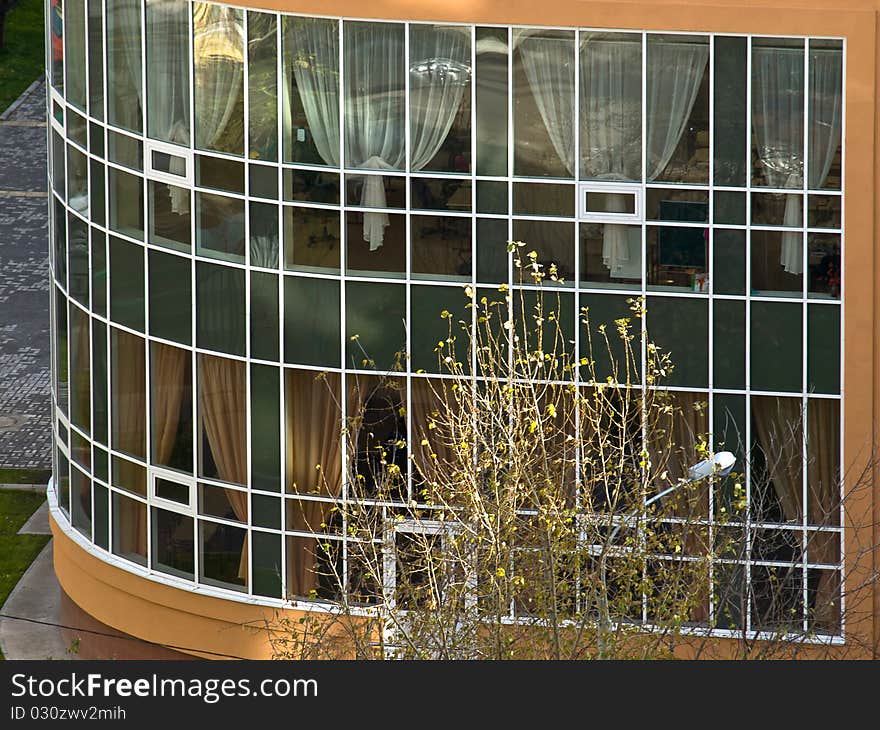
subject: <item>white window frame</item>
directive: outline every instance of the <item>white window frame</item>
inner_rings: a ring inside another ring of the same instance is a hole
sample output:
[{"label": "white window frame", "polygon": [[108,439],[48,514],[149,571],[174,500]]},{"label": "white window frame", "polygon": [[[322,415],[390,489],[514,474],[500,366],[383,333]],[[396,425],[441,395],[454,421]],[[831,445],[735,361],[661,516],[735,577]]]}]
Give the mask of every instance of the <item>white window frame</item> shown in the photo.
[{"label": "white window frame", "polygon": [[[181,187],[193,188],[194,167],[192,150],[168,143],[159,142],[148,138],[144,138],[144,169],[147,178]],[[154,151],[184,159],[186,168],[184,176],[157,169],[153,166],[153,155]]]},{"label": "white window frame", "polygon": [[[149,505],[194,517],[196,516],[196,481],[192,477],[175,471],[152,467],[148,467],[148,487]],[[188,488],[188,503],[186,504],[163,498],[157,495],[156,484],[157,480],[166,480]]]},{"label": "white window frame", "polygon": [[[580,220],[592,222],[626,223],[637,224],[643,222],[644,216],[644,186],[639,183],[618,183],[592,182],[578,183],[578,198],[577,215]],[[586,203],[588,193],[620,194],[634,197],[634,209],[632,213],[624,212],[588,211]]]}]

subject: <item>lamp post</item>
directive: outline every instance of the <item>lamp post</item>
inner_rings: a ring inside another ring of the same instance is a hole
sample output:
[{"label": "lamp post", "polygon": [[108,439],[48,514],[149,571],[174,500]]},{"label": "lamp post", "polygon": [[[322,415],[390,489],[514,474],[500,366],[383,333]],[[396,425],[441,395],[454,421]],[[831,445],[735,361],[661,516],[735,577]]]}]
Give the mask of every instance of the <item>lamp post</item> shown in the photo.
[{"label": "lamp post", "polygon": [[[725,476],[731,472],[736,460],[735,455],[728,451],[722,451],[689,467],[687,477],[645,500],[642,509],[651,506],[670,494],[685,486],[709,477]],[[600,555],[600,567],[601,583],[599,599],[599,630],[597,639],[599,659],[607,659],[607,637],[610,626],[610,621],[607,598],[606,563],[608,547],[612,544],[622,526],[638,518],[639,512],[634,510],[627,515],[612,530]]]}]

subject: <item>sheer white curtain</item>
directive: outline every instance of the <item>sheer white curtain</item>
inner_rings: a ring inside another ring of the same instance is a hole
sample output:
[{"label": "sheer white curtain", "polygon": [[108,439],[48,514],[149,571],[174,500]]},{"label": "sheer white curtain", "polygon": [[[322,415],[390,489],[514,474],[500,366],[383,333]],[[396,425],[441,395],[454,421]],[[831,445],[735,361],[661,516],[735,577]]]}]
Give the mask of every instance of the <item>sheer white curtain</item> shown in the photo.
[{"label": "sheer white curtain", "polygon": [[[804,57],[802,48],[766,47],[754,47],[752,58],[752,115],[757,153],[763,165],[768,184],[772,187],[801,189],[803,184],[803,153],[804,107],[803,101]],[[798,275],[803,272],[803,236],[801,232],[787,231],[782,234],[780,263],[786,272]],[[802,196],[798,194],[786,195],[783,223],[788,226],[802,226]]]},{"label": "sheer white curtain", "polygon": [[683,135],[701,85],[709,55],[708,44],[691,41],[648,41],[646,92],[647,115],[646,144],[647,181],[653,181],[665,170]]},{"label": "sheer white curtain", "polygon": [[[606,181],[638,181],[641,177],[641,51],[641,37],[585,38],[580,47],[580,116],[581,178]],[[621,278],[641,278],[641,235],[639,229],[617,224],[604,224],[602,258],[612,277]],[[623,196],[612,194],[608,197],[610,212],[623,212],[625,208]]]},{"label": "sheer white curtain", "polygon": [[574,176],[575,124],[574,110],[575,58],[573,36],[567,33],[565,37],[537,35],[529,31],[522,31],[518,36],[516,46],[519,52],[530,89],[555,151],[570,175]]},{"label": "sheer white curtain", "polygon": [[842,51],[833,49],[811,49],[809,57],[810,103],[809,160],[808,184],[811,189],[819,189],[824,185],[835,157],[841,138],[842,78]]},{"label": "sheer white curtain", "polygon": [[[404,28],[401,24],[353,23],[346,26],[344,108],[345,120],[346,166],[366,170],[403,170],[406,162],[406,65]],[[420,170],[430,163],[446,139],[462,101],[470,75],[470,37],[455,30],[426,26],[413,26],[410,39],[411,67],[410,102],[412,111],[411,144],[411,170]],[[286,127],[290,128],[290,82],[294,79],[318,153],[329,166],[339,165],[339,51],[338,28],[332,21],[297,21],[285,58]],[[372,252],[381,247],[389,218],[385,212],[365,212],[363,235]],[[372,208],[387,207],[383,175],[364,175],[361,205]]]},{"label": "sheer white curtain", "polygon": [[147,59],[147,81],[148,133],[153,138],[189,146],[189,3],[185,0],[146,0],[148,31],[146,55]]},{"label": "sheer white curtain", "polygon": [[[116,50],[111,46],[108,50],[112,58],[119,52],[124,59],[131,85],[136,94],[138,106],[128,109],[123,105],[121,110],[126,118],[120,121],[130,128],[140,130],[140,121],[138,117],[143,100],[141,77],[141,0],[108,0],[107,16],[108,36],[112,35],[113,39],[110,43],[115,43]],[[108,83],[115,85],[121,81],[110,68]]]}]

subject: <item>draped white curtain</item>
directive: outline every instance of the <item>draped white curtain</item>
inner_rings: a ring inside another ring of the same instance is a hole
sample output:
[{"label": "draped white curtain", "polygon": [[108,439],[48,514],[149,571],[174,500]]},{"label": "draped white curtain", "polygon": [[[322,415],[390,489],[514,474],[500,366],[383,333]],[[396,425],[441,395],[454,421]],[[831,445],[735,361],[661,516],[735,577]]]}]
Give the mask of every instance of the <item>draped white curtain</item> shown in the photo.
[{"label": "draped white curtain", "polygon": [[[636,181],[641,179],[641,52],[641,37],[589,38],[580,47],[580,72],[581,178],[611,181]],[[641,278],[641,234],[639,229],[617,224],[604,224],[602,259],[612,278]],[[624,196],[612,194],[608,196],[610,212],[623,212],[625,208]]]},{"label": "draped white curtain", "polygon": [[214,147],[229,123],[237,105],[242,88],[243,70],[244,34],[241,11],[216,5],[199,3],[195,5],[193,21],[193,48],[195,72],[195,130],[197,147],[208,148]]},{"label": "draped white curtain", "polygon": [[146,5],[148,24],[147,44],[148,132],[151,137],[187,146],[189,142],[189,4],[186,0],[147,0]]},{"label": "draped white curtain", "polygon": [[[115,58],[116,53],[120,53],[127,68],[131,85],[136,94],[138,104],[138,108],[126,109],[123,104],[121,110],[126,118],[118,121],[133,129],[140,129],[139,112],[142,105],[141,64],[141,0],[108,0],[107,14],[108,36],[112,36],[113,40],[108,40],[110,59]],[[109,69],[108,83],[115,86],[121,81],[118,75],[119,69]]]},{"label": "draped white curtain", "polygon": [[809,60],[810,99],[809,166],[808,182],[811,189],[819,189],[824,185],[835,157],[841,138],[842,80],[842,54],[841,50],[823,49],[811,49]]},{"label": "draped white curtain", "polygon": [[[763,165],[768,184],[772,187],[801,189],[803,184],[803,146],[804,112],[803,94],[804,64],[803,50],[798,48],[753,47],[752,72],[753,125],[757,153]],[[787,231],[782,234],[780,263],[786,272],[797,275],[803,273],[803,234],[798,231]],[[800,228],[802,221],[802,197],[799,193],[786,196],[783,225]]]},{"label": "draped white curtain", "polygon": [[526,31],[519,36],[517,45],[527,79],[538,109],[555,151],[570,175],[574,176],[575,120],[574,108],[575,60],[573,36],[568,33],[565,37],[530,34]]},{"label": "draped white curtain", "polygon": [[[345,48],[346,80],[345,84],[346,166],[367,170],[403,170],[406,162],[405,43],[403,28],[395,24],[366,23],[348,26]],[[447,136],[463,99],[470,73],[470,37],[457,31],[429,26],[413,26],[410,37],[411,70],[410,74],[411,144],[410,169],[422,170],[436,155]],[[338,28],[331,20],[295,20],[285,63],[285,123],[290,128],[291,71],[318,153],[328,165],[339,166]],[[382,246],[389,219],[385,212],[365,212],[363,235],[372,252]],[[387,207],[383,175],[365,175],[360,204],[367,208]]]}]

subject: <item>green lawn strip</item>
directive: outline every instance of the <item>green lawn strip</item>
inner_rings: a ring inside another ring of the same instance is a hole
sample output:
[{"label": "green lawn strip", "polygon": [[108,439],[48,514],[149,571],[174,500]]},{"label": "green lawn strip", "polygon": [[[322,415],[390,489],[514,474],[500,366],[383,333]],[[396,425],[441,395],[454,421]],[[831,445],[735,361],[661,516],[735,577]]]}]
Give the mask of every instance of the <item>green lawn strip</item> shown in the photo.
[{"label": "green lawn strip", "polygon": [[51,470],[46,469],[0,468],[0,484],[29,484],[46,486],[51,475]]},{"label": "green lawn strip", "polygon": [[50,539],[49,535],[17,535],[18,531],[27,520],[46,499],[43,494],[17,490],[0,490],[0,607],[4,604],[8,596],[23,574]]},{"label": "green lawn strip", "polygon": [[20,0],[17,6],[7,15],[5,35],[6,47],[0,51],[0,114],[20,96],[22,92],[42,74],[45,60],[44,45],[43,0]]}]

